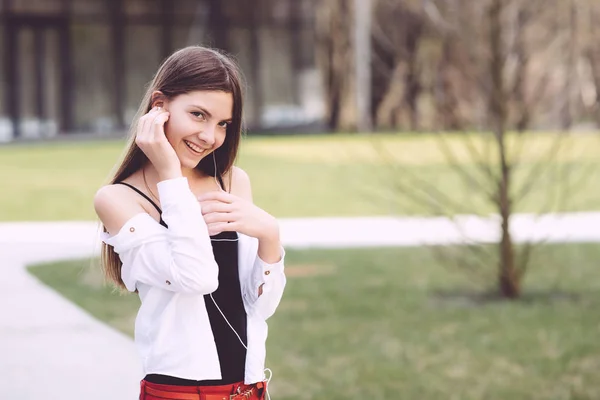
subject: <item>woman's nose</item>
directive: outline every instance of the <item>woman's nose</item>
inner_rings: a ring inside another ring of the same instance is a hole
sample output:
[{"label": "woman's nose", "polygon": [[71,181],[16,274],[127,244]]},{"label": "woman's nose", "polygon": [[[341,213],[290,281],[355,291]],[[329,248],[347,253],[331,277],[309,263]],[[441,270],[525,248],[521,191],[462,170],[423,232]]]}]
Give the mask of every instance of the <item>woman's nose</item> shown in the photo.
[{"label": "woman's nose", "polygon": [[199,140],[205,143],[206,146],[211,147],[214,145],[215,141],[215,128],[210,126],[206,126],[204,130],[198,134],[198,136]]}]

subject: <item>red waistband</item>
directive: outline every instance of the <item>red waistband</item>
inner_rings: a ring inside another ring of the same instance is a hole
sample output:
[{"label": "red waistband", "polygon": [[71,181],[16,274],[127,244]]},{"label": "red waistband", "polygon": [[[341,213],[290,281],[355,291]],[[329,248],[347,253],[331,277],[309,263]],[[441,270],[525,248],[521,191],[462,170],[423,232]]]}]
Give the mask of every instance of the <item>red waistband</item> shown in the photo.
[{"label": "red waistband", "polygon": [[157,384],[141,380],[141,387],[140,400],[168,399],[169,400],[239,400],[262,399],[266,386],[266,382],[260,382],[251,385],[247,385],[242,382],[227,385],[211,386],[181,386]]}]

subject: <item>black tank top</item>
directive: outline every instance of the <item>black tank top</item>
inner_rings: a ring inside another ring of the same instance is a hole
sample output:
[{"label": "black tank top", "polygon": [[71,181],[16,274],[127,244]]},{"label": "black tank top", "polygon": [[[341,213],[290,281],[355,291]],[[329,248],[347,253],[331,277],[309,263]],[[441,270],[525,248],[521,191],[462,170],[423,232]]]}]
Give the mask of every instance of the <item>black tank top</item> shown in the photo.
[{"label": "black tank top", "polygon": [[[247,318],[242,299],[238,265],[238,236],[236,232],[223,232],[210,238],[215,259],[219,268],[218,278],[219,282],[218,289],[211,294],[216,303],[239,336],[239,339],[229,326],[209,295],[205,295],[204,299],[220,363],[222,379],[197,381],[159,374],[149,374],[143,379],[152,383],[172,385],[190,386],[223,385],[243,381],[244,377],[246,354],[246,349],[240,342],[240,338],[247,347]],[[116,182],[129,187],[141,195],[156,208],[160,216],[160,224],[168,228],[167,224],[163,221],[161,209],[145,194],[135,187],[124,182]],[[222,188],[223,186],[222,177],[218,177]]]}]

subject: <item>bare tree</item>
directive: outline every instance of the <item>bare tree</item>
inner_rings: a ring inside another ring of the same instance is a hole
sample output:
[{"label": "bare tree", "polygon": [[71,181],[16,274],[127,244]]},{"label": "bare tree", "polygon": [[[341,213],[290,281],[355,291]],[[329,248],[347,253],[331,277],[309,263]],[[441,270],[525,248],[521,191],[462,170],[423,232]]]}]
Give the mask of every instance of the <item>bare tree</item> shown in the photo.
[{"label": "bare tree", "polygon": [[[498,232],[495,254],[490,253],[491,248],[469,237],[469,244],[450,257],[438,248],[434,248],[444,259],[466,271],[470,277],[478,276],[486,283],[493,279],[502,297],[514,299],[521,295],[523,278],[527,270],[531,253],[538,243],[527,243],[516,247],[512,234],[511,223],[517,206],[532,194],[537,184],[550,176],[564,142],[562,133],[554,135],[551,142],[541,150],[539,159],[533,161],[525,155],[527,146],[536,138],[536,133],[525,131],[541,101],[530,97],[550,89],[539,87],[553,75],[570,69],[568,57],[543,71],[536,70],[530,61],[548,58],[560,61],[564,47],[554,44],[556,40],[573,44],[575,32],[573,16],[562,22],[562,29],[555,40],[540,42],[532,39],[551,27],[538,27],[556,18],[558,2],[543,2],[533,2],[525,3],[500,0],[484,0],[475,5],[465,0],[456,0],[438,4],[426,1],[423,13],[436,27],[443,44],[438,70],[445,72],[452,71],[461,86],[453,82],[446,83],[444,73],[439,79],[451,88],[443,91],[451,93],[458,87],[468,88],[470,95],[457,100],[483,104],[478,132],[464,132],[459,136],[438,132],[437,143],[448,166],[470,191],[464,202],[408,168],[403,168],[396,155],[384,146],[377,146],[378,153],[393,166],[394,194],[420,205],[426,204],[434,213],[452,218],[457,214],[474,214],[482,203],[492,205],[497,212]],[[547,196],[545,204],[539,204],[539,212],[547,212],[561,199],[557,196]],[[576,83],[567,79],[559,86],[561,90],[569,90]],[[509,132],[513,126],[520,128],[516,133]]]},{"label": "bare tree", "polygon": [[502,294],[510,298],[517,297],[520,292],[520,275],[515,264],[514,248],[510,230],[510,218],[513,210],[510,192],[512,180],[512,167],[509,160],[506,140],[507,106],[506,90],[504,76],[504,68],[505,52],[503,42],[503,24],[502,20],[503,0],[492,0],[488,10],[490,56],[489,67],[491,82],[491,92],[489,96],[489,114],[491,126],[496,141],[500,164],[500,175],[498,180],[497,203],[501,219],[501,228],[499,272],[499,286]]},{"label": "bare tree", "polygon": [[597,125],[600,126],[600,47],[598,44],[600,40],[600,5],[595,1],[587,1],[582,7],[582,15],[587,15],[588,19],[586,24],[587,28],[585,37],[584,52],[585,57],[589,65],[591,73],[591,84],[595,90],[595,97],[591,107]]}]

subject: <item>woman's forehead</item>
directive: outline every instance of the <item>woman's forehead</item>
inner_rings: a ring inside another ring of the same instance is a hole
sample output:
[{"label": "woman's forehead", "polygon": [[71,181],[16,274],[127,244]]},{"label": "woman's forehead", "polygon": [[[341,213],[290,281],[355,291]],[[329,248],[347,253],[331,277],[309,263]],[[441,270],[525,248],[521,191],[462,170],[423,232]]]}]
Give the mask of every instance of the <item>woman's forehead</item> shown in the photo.
[{"label": "woman's forehead", "polygon": [[230,119],[233,105],[233,97],[231,93],[220,91],[194,91],[178,96],[176,101],[184,106],[194,106],[202,108],[207,111],[209,111],[214,116],[223,119]]}]

